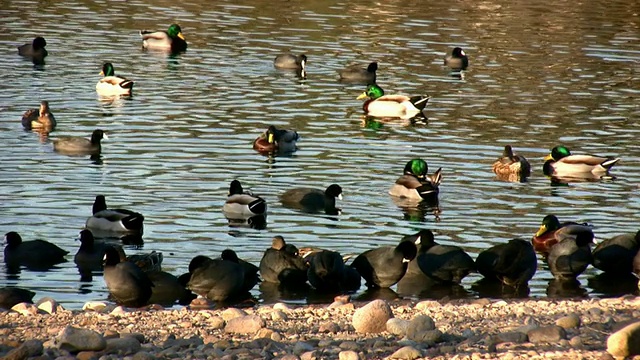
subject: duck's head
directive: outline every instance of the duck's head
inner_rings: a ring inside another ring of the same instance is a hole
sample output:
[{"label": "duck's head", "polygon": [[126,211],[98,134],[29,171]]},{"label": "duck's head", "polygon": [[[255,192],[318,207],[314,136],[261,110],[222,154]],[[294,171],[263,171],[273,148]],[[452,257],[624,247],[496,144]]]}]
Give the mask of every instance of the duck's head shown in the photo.
[{"label": "duck's head", "polygon": [[100,75],[105,76],[114,76],[115,72],[112,63],[108,62],[103,64],[102,69],[100,73]]},{"label": "duck's head", "polygon": [[560,228],[560,224],[558,218],[554,215],[548,215],[543,218],[541,225],[539,229],[534,236],[538,237],[548,232],[553,231],[554,231]]},{"label": "duck's head", "polygon": [[377,71],[378,67],[378,66],[377,62],[372,62],[368,65],[367,70],[367,72],[371,73],[375,73]]},{"label": "duck's head", "polygon": [[395,250],[400,252],[402,254],[403,258],[403,263],[407,263],[414,259],[417,255],[417,249],[416,245],[413,241],[405,240],[400,243],[395,249]]},{"label": "duck's head", "polygon": [[39,36],[35,38],[34,39],[32,43],[32,48],[35,50],[43,49],[47,45],[46,40],[42,37]]},{"label": "duck's head", "polygon": [[329,197],[334,197],[340,200],[342,200],[342,189],[339,185],[335,184],[331,184],[325,191],[325,195]]},{"label": "duck's head", "polygon": [[428,166],[427,162],[421,159],[418,158],[410,160],[405,166],[404,171],[404,175],[411,175],[416,177],[422,179],[426,178],[428,170]]},{"label": "duck's head", "polygon": [[558,161],[563,158],[571,155],[571,154],[568,148],[562,145],[561,145],[554,147],[551,151],[549,155],[548,155],[543,159],[546,161],[551,160]]},{"label": "duck's head", "polygon": [[91,138],[91,142],[94,144],[96,144],[100,142],[100,140],[104,139],[108,139],[108,137],[106,133],[104,133],[104,131],[100,129],[97,129],[93,131]]},{"label": "duck's head", "polygon": [[466,56],[466,55],[462,48],[458,47],[455,47],[452,51],[452,57],[457,58],[462,58]]},{"label": "duck's head", "polygon": [[189,273],[193,273],[195,270],[212,261],[212,259],[206,256],[202,255],[196,255],[190,262],[188,267]]},{"label": "duck's head", "polygon": [[270,125],[267,130],[266,133],[266,137],[269,144],[274,144],[277,131],[277,129],[274,125]]},{"label": "duck's head", "polygon": [[430,245],[434,243],[434,235],[431,230],[427,229],[422,229],[415,235],[416,237],[414,243],[417,245]]},{"label": "duck's head", "polygon": [[39,108],[40,115],[43,115],[49,112],[49,106],[48,101],[42,101],[40,105],[40,110]]},{"label": "duck's head", "polygon": [[113,246],[110,246],[105,249],[105,253],[103,259],[103,265],[111,266],[116,265],[121,262],[121,255],[117,248]]},{"label": "duck's head", "polygon": [[181,30],[180,26],[176,24],[171,24],[173,25],[170,25],[167,31],[167,33],[170,38],[174,38],[177,37],[183,40],[185,40],[185,38],[181,31]]},{"label": "duck's head", "polygon": [[367,87],[367,90],[357,97],[357,99],[361,99],[365,98],[376,99],[381,97],[385,94],[384,93],[383,89],[376,84],[372,84]]},{"label": "duck's head", "polygon": [[79,241],[80,239],[81,244],[86,244],[90,245],[94,243],[95,240],[93,235],[91,231],[87,229],[85,229],[80,232],[80,236]]},{"label": "duck's head", "polygon": [[284,248],[286,244],[286,243],[283,237],[278,235],[279,236],[275,236],[272,240],[272,248],[276,250],[280,250]]},{"label": "duck's head", "polygon": [[226,249],[222,251],[221,255],[221,259],[224,260],[230,261],[235,263],[239,263],[239,259],[235,251],[231,249]]},{"label": "duck's head", "polygon": [[22,243],[22,239],[20,235],[16,232],[12,231],[7,233],[6,232],[4,239],[4,243],[9,247],[17,246],[21,244]]},{"label": "duck's head", "polygon": [[244,190],[240,182],[239,181],[234,179],[230,184],[228,195],[229,196],[233,195],[242,194]]}]

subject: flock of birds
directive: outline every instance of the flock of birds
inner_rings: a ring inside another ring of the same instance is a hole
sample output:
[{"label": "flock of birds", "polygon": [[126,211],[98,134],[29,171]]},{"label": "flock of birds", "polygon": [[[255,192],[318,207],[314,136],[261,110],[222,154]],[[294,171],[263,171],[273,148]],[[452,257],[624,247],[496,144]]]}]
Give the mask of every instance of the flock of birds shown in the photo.
[{"label": "flock of birds", "polygon": [[[92,213],[80,234],[80,246],[73,258],[81,274],[87,276],[101,271],[112,299],[120,305],[139,307],[151,303],[172,304],[177,302],[188,305],[197,295],[216,302],[239,302],[250,298],[250,292],[260,281],[289,292],[316,291],[323,294],[351,293],[360,289],[362,278],[369,289],[384,289],[398,284],[398,288],[428,288],[435,285],[458,285],[469,273],[478,272],[487,280],[514,289],[525,288],[537,270],[537,252],[541,253],[555,278],[561,281],[573,281],[590,265],[610,274],[640,274],[640,233],[617,236],[602,242],[591,252],[594,236],[590,225],[570,222],[560,223],[555,215],[545,216],[539,231],[530,240],[514,239],[482,251],[474,261],[461,247],[438,244],[430,230],[422,230],[416,234],[404,237],[397,245],[374,248],[357,255],[344,255],[328,249],[300,248],[288,243],[280,236],[275,237],[257,266],[239,258],[233,250],[226,249],[216,258],[199,255],[192,259],[185,274],[175,276],[161,270],[162,254],[155,252],[127,257],[120,244],[98,239],[118,235],[143,234],[144,215],[133,211],[108,208],[103,195],[95,197]],[[361,98],[368,98],[362,106],[368,116],[386,118],[411,118],[422,113],[429,100],[429,96],[386,95],[376,83],[377,62],[373,62],[366,68],[352,66],[339,71],[340,80],[368,85]],[[23,267],[35,270],[46,269],[66,260],[68,251],[44,240],[23,241],[17,232],[5,234],[4,260],[10,273]],[[545,159],[542,172],[551,177],[585,178],[605,176],[620,158],[574,155],[564,146],[556,146]],[[428,175],[428,163],[422,159],[413,159],[407,162],[403,172],[388,191],[391,196],[418,202],[437,203],[442,176],[442,168]],[[284,206],[314,213],[340,214],[335,201],[342,198],[342,187],[332,184],[325,189],[292,188],[278,196]],[[265,219],[268,203],[261,197],[244,189],[239,180],[232,180],[222,211],[228,219]],[[254,150],[267,153],[287,153],[296,151],[297,131],[270,127],[253,142]],[[530,176],[531,166],[525,157],[516,154],[507,144],[503,156],[494,161],[493,170],[500,180],[521,181]],[[167,31],[141,32],[144,48],[178,53],[186,50],[187,44],[179,26],[173,23]],[[53,141],[54,150],[67,155],[99,155],[105,132],[97,128],[89,139],[78,137],[63,137]],[[131,95],[134,81],[116,75],[113,64],[105,62],[96,90],[102,96]],[[24,129],[51,132],[57,125],[47,101],[42,101],[39,109],[29,110],[23,114],[22,123]],[[280,54],[274,60],[275,68],[295,70],[299,76],[306,77],[306,55]],[[30,43],[19,47],[19,54],[32,59],[34,63],[43,63],[47,55],[45,38],[37,37]],[[34,293],[15,287],[0,288],[0,306],[7,307],[17,300],[30,301]],[[454,71],[464,71],[470,64],[462,48],[456,47],[443,63]]]}]

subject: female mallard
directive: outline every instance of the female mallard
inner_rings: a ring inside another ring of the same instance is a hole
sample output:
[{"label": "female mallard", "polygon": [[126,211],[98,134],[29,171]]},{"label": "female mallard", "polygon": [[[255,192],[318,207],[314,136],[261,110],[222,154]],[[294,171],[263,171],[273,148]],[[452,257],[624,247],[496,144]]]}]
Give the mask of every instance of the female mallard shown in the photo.
[{"label": "female mallard", "polygon": [[48,132],[52,131],[55,127],[57,123],[53,115],[50,111],[48,101],[42,101],[39,109],[30,109],[26,111],[23,115],[22,120],[22,124],[25,130],[42,130]]},{"label": "female mallard", "polygon": [[369,98],[364,102],[363,107],[364,112],[369,116],[387,118],[411,118],[421,113],[426,106],[430,96],[416,96],[410,97],[402,95],[385,95],[382,88],[375,84],[371,84],[366,88],[368,89],[356,98],[359,99]]},{"label": "female mallard", "polygon": [[168,31],[158,31],[154,32],[143,30],[139,32],[143,39],[143,48],[147,49],[169,51],[172,53],[177,53],[186,51],[187,45],[185,38],[182,33],[180,26],[176,24],[169,25]]},{"label": "female mallard", "polygon": [[82,137],[63,137],[53,141],[53,146],[54,150],[66,155],[100,155],[101,151],[101,139],[108,139],[108,137],[101,129],[95,129],[92,134],[91,139],[87,139]]},{"label": "female mallard", "polygon": [[466,70],[469,64],[468,58],[464,51],[459,47],[455,47],[450,55],[447,55],[444,60],[444,65],[449,67],[454,71]]},{"label": "female mallard", "polygon": [[87,219],[85,227],[94,232],[101,232],[134,233],[142,233],[144,217],[142,214],[125,209],[108,209],[104,195],[97,195],[94,202],[92,210],[93,215]]},{"label": "female mallard", "polygon": [[581,224],[573,222],[566,222],[561,224],[555,215],[546,215],[543,219],[540,227],[531,240],[535,250],[547,255],[552,247],[559,242],[568,237],[574,238],[579,234],[584,234],[588,236],[594,237],[591,227],[585,223]]},{"label": "female mallard", "polygon": [[18,51],[19,55],[25,57],[29,58],[36,64],[41,64],[44,62],[44,58],[49,54],[45,48],[47,44],[45,38],[38,36],[30,43],[25,44],[18,47]]},{"label": "female mallard", "polygon": [[529,176],[530,176],[530,165],[526,158],[520,155],[514,154],[510,145],[506,145],[504,149],[503,156],[497,159],[492,166],[493,172],[497,175],[499,179],[503,179],[509,181],[519,181]]},{"label": "female mallard", "polygon": [[578,177],[590,175],[604,175],[621,159],[612,157],[603,157],[588,155],[572,155],[567,147],[561,145],[553,148],[550,154],[544,158],[545,162],[543,166],[544,175],[562,177]]},{"label": "female mallard", "polygon": [[266,200],[254,195],[250,192],[245,192],[241,184],[238,180],[233,180],[230,184],[228,197],[223,206],[223,212],[228,218],[249,217],[266,214],[267,208]]},{"label": "female mallard", "polygon": [[378,68],[377,62],[371,62],[367,68],[362,68],[358,65],[352,65],[345,68],[339,71],[339,75],[341,80],[347,82],[355,83],[374,84],[376,83],[376,72]]},{"label": "female mallard", "polygon": [[393,196],[415,200],[428,200],[432,201],[436,200],[439,192],[439,186],[442,180],[441,167],[432,175],[427,175],[428,167],[426,161],[419,159],[411,159],[405,166],[403,175],[397,179],[395,183],[389,190],[389,194]]},{"label": "female mallard", "polygon": [[113,64],[108,62],[103,64],[102,70],[99,75],[105,76],[97,82],[96,89],[97,93],[102,96],[125,95],[130,95],[134,84],[134,81],[115,75]]},{"label": "female mallard", "polygon": [[293,152],[297,150],[296,143],[300,136],[294,130],[277,129],[275,126],[271,125],[264,133],[254,140],[253,145],[254,149],[260,152],[278,152],[282,153]]},{"label": "female mallard", "polygon": [[274,66],[279,69],[288,69],[295,70],[301,78],[306,78],[306,74],[305,67],[306,69],[307,56],[304,54],[296,55],[288,53],[277,55],[274,61]]}]

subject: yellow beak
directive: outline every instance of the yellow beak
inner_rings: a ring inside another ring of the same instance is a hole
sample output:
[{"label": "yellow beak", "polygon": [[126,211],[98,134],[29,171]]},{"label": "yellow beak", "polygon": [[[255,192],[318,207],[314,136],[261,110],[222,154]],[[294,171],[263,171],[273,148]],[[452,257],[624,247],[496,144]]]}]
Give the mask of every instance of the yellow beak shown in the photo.
[{"label": "yellow beak", "polygon": [[186,40],[183,34],[181,32],[179,33],[178,33],[177,37],[178,37],[183,40]]},{"label": "yellow beak", "polygon": [[268,143],[272,144],[273,142],[274,144],[274,135],[271,133],[269,133],[268,136]]},{"label": "yellow beak", "polygon": [[538,237],[545,233],[547,230],[546,225],[541,225],[541,226],[537,232],[536,232],[535,236]]},{"label": "yellow beak", "polygon": [[99,74],[99,75],[104,76],[104,71],[101,71]]},{"label": "yellow beak", "polygon": [[553,160],[553,158],[551,154],[548,154],[548,155],[544,157],[545,162],[546,161],[551,160]]},{"label": "yellow beak", "polygon": [[365,92],[364,92],[357,97],[358,100],[363,99],[368,97],[367,93]]}]

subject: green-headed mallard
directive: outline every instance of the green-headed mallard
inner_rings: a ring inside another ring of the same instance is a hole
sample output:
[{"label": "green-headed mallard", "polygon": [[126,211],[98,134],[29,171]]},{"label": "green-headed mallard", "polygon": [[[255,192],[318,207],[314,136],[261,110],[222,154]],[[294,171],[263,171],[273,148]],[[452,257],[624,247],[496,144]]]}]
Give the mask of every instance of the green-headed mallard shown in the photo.
[{"label": "green-headed mallard", "polygon": [[620,275],[627,275],[633,271],[633,264],[634,258],[640,250],[640,230],[634,234],[627,234],[619,235],[603,241],[597,245],[593,252],[593,266],[605,272]]},{"label": "green-headed mallard", "polygon": [[154,32],[143,30],[139,32],[143,39],[143,48],[146,49],[168,51],[172,53],[177,53],[186,51],[187,45],[185,38],[182,33],[180,26],[176,24],[169,25],[168,31],[156,31]]},{"label": "green-headed mallard", "polygon": [[583,272],[591,264],[593,260],[590,247],[593,243],[593,238],[592,234],[582,232],[573,237],[567,237],[551,247],[547,260],[550,270],[554,277],[559,280],[567,279],[574,279]]},{"label": "green-headed mallard", "polygon": [[44,62],[44,58],[49,54],[45,48],[47,44],[45,38],[38,36],[30,43],[25,44],[18,47],[18,52],[20,56],[26,57],[31,59],[34,64],[41,64]]},{"label": "green-headed mallard", "polygon": [[339,71],[339,75],[341,80],[345,82],[353,83],[374,84],[376,83],[376,72],[378,68],[377,62],[371,62],[367,68],[362,68],[358,65],[352,65],[345,68]]},{"label": "green-headed mallard", "polygon": [[124,95],[130,95],[134,84],[134,81],[115,75],[113,64],[108,62],[103,64],[102,70],[99,75],[105,76],[96,83],[96,90],[98,94],[103,96]]},{"label": "green-headed mallard", "polygon": [[506,145],[504,148],[503,156],[497,159],[492,166],[493,171],[499,179],[510,181],[520,181],[530,175],[530,164],[524,156],[514,154],[510,145]]},{"label": "green-headed mallard", "polygon": [[245,192],[241,184],[238,180],[233,180],[230,184],[227,200],[223,206],[223,213],[229,218],[235,218],[242,217],[240,218],[251,217],[257,215],[266,215],[267,207],[266,201],[250,192]]},{"label": "green-headed mallard", "polygon": [[575,239],[578,234],[583,234],[586,236],[590,236],[593,240],[594,236],[591,226],[585,223],[582,224],[573,222],[568,222],[560,223],[558,219],[555,215],[551,214],[544,217],[540,227],[531,240],[535,250],[543,254],[547,255],[553,246],[567,237]]},{"label": "green-headed mallard", "polygon": [[422,112],[426,106],[430,97],[428,96],[414,96],[410,97],[402,95],[384,95],[383,89],[376,84],[372,84],[367,87],[367,90],[357,97],[357,99],[369,98],[363,103],[363,109],[366,115],[375,117],[386,118],[400,118],[405,119],[414,117]]},{"label": "green-headed mallard", "polygon": [[117,208],[107,208],[106,200],[104,195],[96,195],[92,209],[92,216],[88,218],[85,224],[86,228],[94,232],[138,233],[143,233],[143,228],[144,216],[140,213],[125,209]]},{"label": "green-headed mallard", "polygon": [[476,265],[478,272],[488,279],[493,280],[498,280],[506,285],[517,288],[521,286],[526,286],[537,270],[537,259],[536,254],[531,244],[525,240],[521,239],[512,239],[507,243],[495,245],[481,252],[476,259]]},{"label": "green-headed mallard", "polygon": [[417,248],[414,242],[409,240],[405,240],[400,242],[397,246],[388,246],[380,247],[365,251],[355,258],[352,265],[360,274],[365,279],[367,287],[372,288],[387,288],[397,283],[405,274],[407,270],[409,262],[413,260],[417,254]]},{"label": "green-headed mallard", "polygon": [[427,175],[428,167],[426,161],[419,159],[411,159],[405,166],[403,175],[397,179],[395,183],[389,190],[389,194],[393,196],[415,200],[419,201],[424,200],[436,201],[439,191],[439,186],[442,179],[441,168],[431,175]]},{"label": "green-headed mallard", "polygon": [[47,101],[42,101],[40,105],[39,109],[30,109],[25,112],[22,117],[22,124],[25,130],[40,130],[48,132],[52,131],[56,126],[56,122],[55,118],[51,112]]},{"label": "green-headed mallard", "polygon": [[288,69],[295,70],[300,77],[305,78],[306,76],[306,70],[307,56],[304,54],[296,55],[288,53],[284,53],[276,56],[274,60],[274,64],[275,68],[282,69]]},{"label": "green-headed mallard", "polygon": [[91,135],[91,139],[87,139],[82,137],[64,137],[54,140],[53,145],[54,150],[65,155],[100,155],[101,151],[101,139],[108,139],[108,137],[101,129],[95,129]]},{"label": "green-headed mallard", "polygon": [[253,147],[256,151],[272,153],[274,152],[285,153],[293,152],[297,150],[296,143],[300,136],[294,130],[277,129],[275,126],[271,125],[264,133],[254,140]]},{"label": "green-headed mallard", "polygon": [[469,64],[468,58],[464,51],[459,47],[455,47],[450,55],[447,55],[444,60],[444,65],[450,68],[455,71],[466,70]]},{"label": "green-headed mallard", "polygon": [[567,147],[561,145],[553,148],[550,154],[544,158],[545,162],[543,166],[544,175],[562,177],[579,177],[582,175],[605,175],[621,158],[595,156],[589,155],[572,155]]},{"label": "green-headed mallard", "polygon": [[280,195],[280,199],[284,206],[302,210],[306,212],[314,213],[323,211],[328,214],[332,215],[336,215],[340,213],[340,211],[336,206],[336,199],[342,199],[342,188],[336,184],[332,184],[324,190],[304,187],[289,189]]}]

